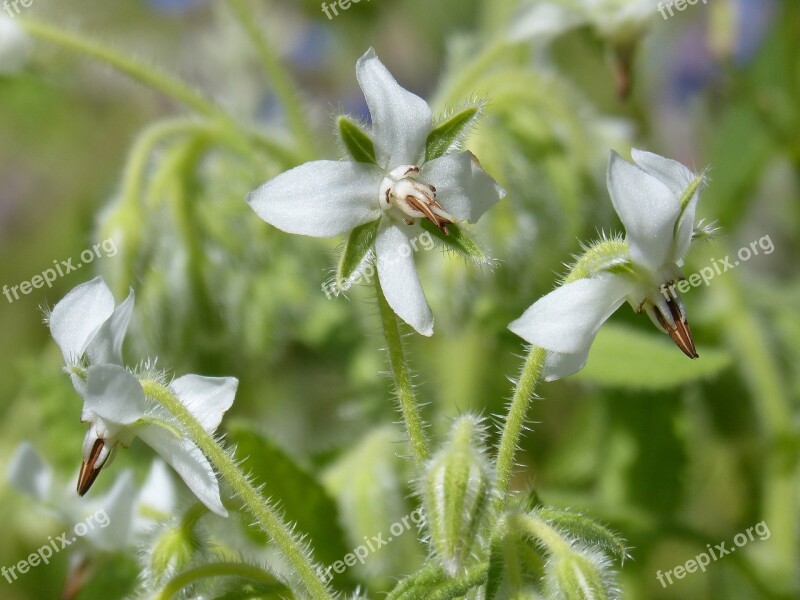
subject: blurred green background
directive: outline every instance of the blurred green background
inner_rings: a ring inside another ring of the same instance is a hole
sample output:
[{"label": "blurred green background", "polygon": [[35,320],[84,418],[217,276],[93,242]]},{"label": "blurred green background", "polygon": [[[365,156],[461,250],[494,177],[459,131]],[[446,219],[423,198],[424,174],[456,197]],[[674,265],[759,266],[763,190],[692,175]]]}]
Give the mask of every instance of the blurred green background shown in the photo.
[{"label": "blurred green background", "polygon": [[[620,231],[604,185],[608,151],[642,147],[709,173],[698,214],[722,227],[719,239],[693,249],[685,270],[689,274],[768,236],[775,250],[755,256],[684,297],[701,358],[691,362],[626,305],[601,333],[586,369],[573,379],[540,385],[513,488],[558,506],[580,509],[615,528],[630,542],[633,557],[620,572],[625,598],[800,598],[800,280],[796,274],[800,252],[800,5],[794,0],[721,0],[693,6],[665,21],[656,12],[633,55],[630,97],[618,95],[620,48],[589,23],[547,40],[507,46],[482,67],[473,60],[503,37],[519,6],[510,0],[374,0],[357,4],[330,21],[315,0],[249,3],[255,22],[298,84],[313,140],[295,161],[341,156],[331,117],[343,111],[366,119],[366,108],[355,81],[354,62],[371,45],[402,85],[430,99],[440,112],[471,98],[487,98],[484,120],[466,144],[510,194],[473,229],[498,264],[482,269],[440,252],[419,253],[417,263],[438,324],[434,338],[407,337],[432,436],[441,441],[452,416],[472,410],[488,417],[503,414],[524,348],[505,326],[554,284],[573,254],[602,231]],[[299,528],[347,538],[331,546],[347,548],[411,511],[407,463],[390,390],[373,293],[368,285],[331,300],[320,290],[336,263],[338,241],[291,237],[261,222],[242,200],[248,190],[294,164],[270,153],[248,157],[210,141],[161,140],[146,153],[141,194],[132,205],[122,200],[141,130],[158,120],[183,115],[181,106],[83,57],[37,40],[26,72],[0,80],[0,285],[13,286],[111,236],[120,250],[12,303],[0,296],[0,469],[22,440],[30,440],[64,480],[75,475],[81,455],[80,401],[66,377],[39,310],[95,274],[105,275],[120,301],[132,285],[138,304],[126,348],[129,365],[151,356],[173,372],[237,376],[242,386],[222,429],[245,425],[268,437],[310,474],[320,474],[339,509],[338,522],[301,523]],[[225,2],[37,0],[25,15],[77,30],[182,77],[242,121],[279,140],[290,140],[283,111],[254,49]],[[2,482],[0,565],[12,565],[64,528]],[[655,577],[763,520],[772,533],[664,590]],[[70,558],[65,550],[54,563],[1,588],[0,598],[58,598]],[[136,573],[133,557],[104,556],[95,582],[79,598],[123,598],[132,591]],[[415,568],[424,551],[410,538],[367,575],[374,591]],[[150,449],[135,443],[108,471],[134,466],[141,477],[151,458]],[[178,176],[162,166],[180,164]]]}]

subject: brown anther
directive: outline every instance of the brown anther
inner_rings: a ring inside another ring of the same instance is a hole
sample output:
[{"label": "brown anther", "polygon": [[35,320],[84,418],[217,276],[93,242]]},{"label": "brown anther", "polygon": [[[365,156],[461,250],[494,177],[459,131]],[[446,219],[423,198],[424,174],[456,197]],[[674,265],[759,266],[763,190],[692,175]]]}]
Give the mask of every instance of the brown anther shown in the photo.
[{"label": "brown anther", "polygon": [[106,442],[102,439],[96,439],[93,444],[88,460],[82,462],[77,485],[77,491],[80,496],[84,496],[91,487],[99,475],[102,465],[95,465],[104,448]]},{"label": "brown anther", "polygon": [[406,199],[409,205],[423,213],[426,217],[429,220],[446,235],[448,234],[447,225],[453,222],[435,213],[432,209],[432,206],[443,210],[441,206],[434,199],[430,204],[422,202],[413,196],[407,196]]},{"label": "brown anther", "polygon": [[682,312],[678,302],[673,297],[666,301],[675,325],[673,328],[658,309],[655,313],[661,325],[680,349],[690,358],[695,359],[699,357],[695,345],[688,322]]}]

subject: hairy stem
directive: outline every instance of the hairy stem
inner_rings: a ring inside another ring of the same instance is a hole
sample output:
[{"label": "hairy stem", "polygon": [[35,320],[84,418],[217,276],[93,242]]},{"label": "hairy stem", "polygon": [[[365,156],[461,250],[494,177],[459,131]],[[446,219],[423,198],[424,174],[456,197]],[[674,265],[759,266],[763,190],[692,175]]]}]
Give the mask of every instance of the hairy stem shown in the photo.
[{"label": "hairy stem", "polygon": [[311,558],[277,512],[271,508],[230,456],[204,428],[172,392],[169,388],[155,381],[145,380],[140,382],[146,395],[156,401],[173,414],[191,438],[208,458],[218,472],[229,484],[243,504],[246,511],[254,517],[259,526],[273,541],[293,568],[313,600],[333,600],[333,596],[320,579],[315,569]]},{"label": "hairy stem", "polygon": [[511,474],[514,464],[515,455],[519,444],[531,401],[544,364],[545,350],[538,347],[532,347],[525,362],[521,375],[517,383],[509,409],[504,424],[498,452],[495,474],[495,484],[498,493],[495,500],[495,508],[500,509],[504,507],[506,502]]},{"label": "hairy stem", "polygon": [[277,592],[285,591],[286,586],[278,581],[273,575],[255,566],[233,562],[222,562],[203,565],[180,573],[168,582],[156,596],[156,600],[170,600],[184,588],[203,579],[214,577],[231,576],[249,579]]},{"label": "hairy stem", "polygon": [[191,110],[208,118],[217,120],[219,124],[229,129],[232,134],[249,143],[262,148],[281,160],[287,166],[292,166],[302,161],[296,154],[279,143],[259,133],[247,130],[211,101],[182,81],[152,66],[131,58],[111,48],[78,34],[65,31],[50,24],[27,18],[21,17],[17,19],[30,35],[106,64],[146,86],[180,103]]},{"label": "hairy stem", "polygon": [[417,465],[422,465],[429,455],[428,443],[412,384],[410,371],[407,365],[397,316],[387,302],[377,277],[375,281],[379,309],[382,321],[391,370],[395,385],[397,398],[399,403],[413,455]]},{"label": "hairy stem", "polygon": [[229,4],[246,35],[250,38],[256,49],[262,66],[275,94],[282,104],[290,130],[295,136],[304,153],[309,154],[313,152],[314,136],[302,109],[303,105],[299,91],[274,50],[259,28],[255,17],[249,9],[246,0],[229,0]]}]

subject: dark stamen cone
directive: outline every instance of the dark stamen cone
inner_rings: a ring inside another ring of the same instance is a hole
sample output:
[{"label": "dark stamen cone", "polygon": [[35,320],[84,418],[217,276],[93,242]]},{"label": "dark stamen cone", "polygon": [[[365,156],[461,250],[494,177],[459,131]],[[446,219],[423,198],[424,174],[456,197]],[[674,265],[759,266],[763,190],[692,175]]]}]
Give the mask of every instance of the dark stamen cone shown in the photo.
[{"label": "dark stamen cone", "polygon": [[84,496],[88,491],[98,476],[100,472],[102,465],[95,465],[104,447],[105,443],[103,439],[98,439],[94,441],[88,460],[82,462],[77,485],[77,491],[80,496]]},{"label": "dark stamen cone", "polygon": [[670,298],[667,302],[672,318],[676,324],[673,328],[658,309],[654,312],[662,326],[679,348],[690,358],[694,359],[699,357],[693,339],[689,325],[676,299]]}]

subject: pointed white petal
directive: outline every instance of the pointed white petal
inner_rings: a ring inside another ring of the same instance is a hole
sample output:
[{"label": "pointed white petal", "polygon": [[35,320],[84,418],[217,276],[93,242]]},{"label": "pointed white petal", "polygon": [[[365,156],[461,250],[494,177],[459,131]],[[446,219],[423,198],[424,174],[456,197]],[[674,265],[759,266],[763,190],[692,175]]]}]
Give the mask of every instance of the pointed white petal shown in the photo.
[{"label": "pointed white petal", "polygon": [[413,250],[408,236],[400,224],[396,225],[386,219],[381,224],[375,243],[378,277],[385,296],[388,303],[398,316],[422,335],[429,336],[433,334],[434,319],[424,294],[414,262]]},{"label": "pointed white petal", "polygon": [[199,448],[187,437],[177,438],[170,430],[151,424],[140,428],[137,432],[140,438],[154,449],[166,462],[172,466],[184,482],[200,501],[217,514],[224,516],[228,514],[221,501],[218,480],[208,460]]},{"label": "pointed white petal", "polygon": [[117,477],[111,489],[94,504],[96,511],[90,515],[91,521],[87,520],[88,530],[85,536],[97,547],[107,551],[122,550],[132,543],[131,535],[136,495],[136,487],[134,482],[133,473],[129,470],[125,470]]},{"label": "pointed white petal", "polygon": [[420,174],[421,179],[434,185],[437,189],[437,199],[448,213],[459,219],[474,223],[488,210],[505,196],[505,191],[481,167],[471,152],[467,151],[456,154],[446,155],[424,164]]},{"label": "pointed white petal", "polygon": [[250,193],[246,199],[259,217],[285,232],[316,237],[333,237],[379,217],[381,212],[378,199],[381,175],[376,166],[344,161],[316,161],[301,165],[277,176]]},{"label": "pointed white petal", "polygon": [[135,299],[133,290],[131,289],[129,295],[125,301],[115,308],[110,318],[106,320],[92,337],[86,349],[91,364],[101,364],[105,363],[122,364],[122,345],[132,313]]},{"label": "pointed white petal", "polygon": [[509,325],[510,330],[532,344],[559,353],[582,353],[592,342],[599,328],[622,303],[634,284],[625,278],[610,274],[603,274],[596,277],[582,279],[559,287],[537,301],[518,319]]},{"label": "pointed white petal", "polygon": [[681,163],[675,160],[663,157],[657,154],[634,148],[631,152],[632,158],[637,166],[669,187],[676,197],[680,198],[689,185],[696,179],[697,175]]},{"label": "pointed white petal", "polygon": [[115,365],[95,365],[88,368],[86,390],[84,396],[83,418],[91,420],[98,417],[108,424],[123,425],[129,425],[137,421],[144,415],[146,406],[146,399],[141,386],[136,378],[123,367]]},{"label": "pointed white petal", "polygon": [[617,154],[612,152],[607,175],[608,187],[614,207],[625,227],[633,262],[656,271],[668,261],[673,242],[674,227],[680,211],[680,200],[672,192],[669,187],[640,168],[624,160]]},{"label": "pointed white petal", "polygon": [[219,425],[225,412],[230,408],[234,400],[239,380],[231,377],[217,378],[194,375],[187,375],[173,381],[169,386],[179,399],[200,423],[207,432],[213,433]]},{"label": "pointed white petal", "polygon": [[50,493],[52,478],[52,472],[50,468],[41,458],[30,442],[23,442],[18,446],[10,460],[7,476],[9,483],[16,489],[40,502],[45,501]]},{"label": "pointed white petal", "polygon": [[101,277],[97,277],[77,286],[55,305],[49,317],[49,324],[52,336],[60,348],[66,362],[72,363],[83,354],[93,335],[112,314],[114,310],[114,298],[109,288]]},{"label": "pointed white petal", "polygon": [[591,343],[588,343],[585,348],[576,353],[568,353],[546,352],[543,374],[545,381],[553,381],[573,374],[581,370],[585,365],[587,361]]},{"label": "pointed white petal", "polygon": [[401,87],[379,59],[373,49],[369,49],[358,61],[356,67],[357,79],[366,99],[372,121],[373,137],[378,164],[382,167],[391,168],[403,165],[419,165],[424,158],[427,137],[432,129],[432,113],[427,103],[418,96]]}]

